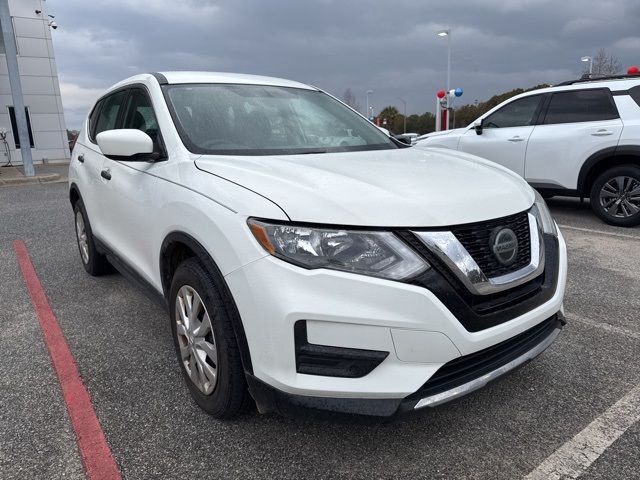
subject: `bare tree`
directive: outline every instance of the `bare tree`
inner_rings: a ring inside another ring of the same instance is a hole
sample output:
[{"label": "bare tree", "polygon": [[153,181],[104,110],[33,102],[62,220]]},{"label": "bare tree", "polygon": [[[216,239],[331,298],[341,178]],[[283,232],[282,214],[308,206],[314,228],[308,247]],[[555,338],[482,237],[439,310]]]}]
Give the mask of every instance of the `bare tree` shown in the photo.
[{"label": "bare tree", "polygon": [[601,76],[615,75],[620,73],[622,69],[619,59],[614,54],[608,54],[604,48],[601,48],[593,58],[592,76],[596,77]]},{"label": "bare tree", "polygon": [[357,111],[361,110],[360,106],[355,95],[350,88],[347,88],[344,93],[343,96],[343,102],[350,106],[352,108]]}]

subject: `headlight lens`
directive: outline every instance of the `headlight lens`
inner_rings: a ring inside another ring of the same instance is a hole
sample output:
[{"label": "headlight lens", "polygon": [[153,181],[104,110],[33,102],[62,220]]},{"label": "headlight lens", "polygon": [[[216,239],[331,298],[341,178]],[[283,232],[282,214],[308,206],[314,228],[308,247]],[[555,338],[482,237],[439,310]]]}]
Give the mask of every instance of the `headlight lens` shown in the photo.
[{"label": "headlight lens", "polygon": [[391,232],[358,231],[337,229],[313,228],[288,224],[272,224],[249,218],[248,224],[252,232],[261,245],[271,254],[289,262],[311,269],[324,268],[361,274],[395,280],[401,280],[417,275],[431,266],[415,253]]},{"label": "headlight lens", "polygon": [[535,216],[537,221],[543,232],[543,233],[557,236],[557,226],[551,215],[547,205],[542,196],[535,190],[535,202],[530,212]]}]

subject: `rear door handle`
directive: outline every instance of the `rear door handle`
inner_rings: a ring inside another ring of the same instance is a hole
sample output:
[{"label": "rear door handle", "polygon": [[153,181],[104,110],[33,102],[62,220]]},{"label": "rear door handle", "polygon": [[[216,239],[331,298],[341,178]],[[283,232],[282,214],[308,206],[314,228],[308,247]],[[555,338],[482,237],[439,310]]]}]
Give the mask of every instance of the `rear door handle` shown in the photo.
[{"label": "rear door handle", "polygon": [[513,142],[521,142],[525,140],[525,139],[519,136],[516,136],[509,138],[508,141]]},{"label": "rear door handle", "polygon": [[592,136],[608,136],[613,134],[615,132],[608,130],[604,129],[600,129],[595,132],[591,133]]},{"label": "rear door handle", "polygon": [[77,159],[80,163],[84,163],[85,159],[84,160],[84,156],[83,154],[79,154],[77,158]]},{"label": "rear door handle", "polygon": [[109,168],[106,168],[101,171],[101,177],[107,180],[111,180],[111,173]]}]

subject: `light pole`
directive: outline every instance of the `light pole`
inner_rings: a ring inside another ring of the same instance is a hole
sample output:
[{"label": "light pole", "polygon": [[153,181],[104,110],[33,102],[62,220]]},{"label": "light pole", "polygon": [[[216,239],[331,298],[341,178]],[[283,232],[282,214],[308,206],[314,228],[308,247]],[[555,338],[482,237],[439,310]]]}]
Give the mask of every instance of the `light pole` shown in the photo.
[{"label": "light pole", "polygon": [[406,110],[407,102],[403,99],[400,97],[396,97],[403,103],[404,107],[404,124],[403,133],[407,134],[406,133]]},{"label": "light pole", "polygon": [[[451,88],[450,84],[451,70],[451,28],[447,28],[447,29],[436,32],[439,37],[447,37],[448,44],[447,67],[447,80],[446,84],[447,100],[447,109],[448,107],[449,93]],[[447,130],[449,126],[449,115],[447,115]]]},{"label": "light pole", "polygon": [[591,56],[583,56],[581,59],[581,61],[585,63],[588,62],[589,62],[589,76],[593,75],[592,74],[593,68],[593,57]]},{"label": "light pole", "polygon": [[366,100],[367,108],[366,113],[367,119],[370,119],[371,115],[370,116],[370,111],[369,96],[375,92],[371,89],[366,91]]},{"label": "light pole", "polygon": [[30,141],[19,70],[18,65],[17,50],[12,21],[9,8],[8,0],[0,0],[0,22],[6,53],[6,60],[16,122],[18,138],[25,176],[30,177],[35,175],[33,164]]}]

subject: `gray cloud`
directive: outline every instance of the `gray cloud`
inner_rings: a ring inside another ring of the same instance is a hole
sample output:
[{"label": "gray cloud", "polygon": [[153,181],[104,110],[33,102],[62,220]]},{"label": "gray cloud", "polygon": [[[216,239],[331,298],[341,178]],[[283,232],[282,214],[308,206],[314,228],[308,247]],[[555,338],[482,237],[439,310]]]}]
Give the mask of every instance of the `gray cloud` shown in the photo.
[{"label": "gray cloud", "polygon": [[398,0],[391,2],[356,0],[263,0],[205,1],[147,0],[141,3],[128,0],[48,0],[48,7],[61,27],[52,33],[69,127],[78,128],[92,99],[112,83],[139,72],[183,69],[229,71],[279,76],[314,84],[340,97],[349,86],[364,104],[364,92],[370,88],[375,90],[371,103],[378,109],[390,104],[399,105],[398,96],[407,99],[410,114],[434,109],[434,91],[445,86],[446,41],[434,35],[437,30],[449,26],[453,29],[453,54],[452,85],[464,88],[463,104],[514,88],[578,77],[581,70],[580,56],[594,54],[602,46],[618,56],[624,65],[640,63],[638,25],[640,10],[636,0],[486,0],[482,1],[460,0],[453,5],[429,0]]}]

